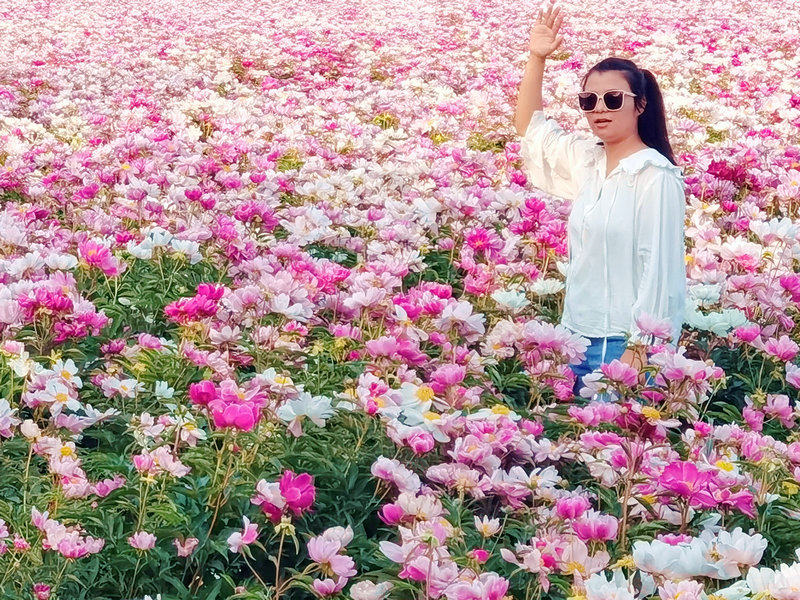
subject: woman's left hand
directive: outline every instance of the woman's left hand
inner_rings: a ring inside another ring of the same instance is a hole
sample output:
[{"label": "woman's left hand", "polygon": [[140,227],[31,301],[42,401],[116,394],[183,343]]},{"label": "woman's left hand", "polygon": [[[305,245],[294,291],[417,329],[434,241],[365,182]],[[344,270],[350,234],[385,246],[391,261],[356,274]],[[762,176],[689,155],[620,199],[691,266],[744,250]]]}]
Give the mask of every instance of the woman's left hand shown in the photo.
[{"label": "woman's left hand", "polygon": [[647,364],[646,348],[643,346],[638,346],[634,348],[627,348],[624,352],[620,359],[621,362],[625,363],[641,372],[641,368]]}]

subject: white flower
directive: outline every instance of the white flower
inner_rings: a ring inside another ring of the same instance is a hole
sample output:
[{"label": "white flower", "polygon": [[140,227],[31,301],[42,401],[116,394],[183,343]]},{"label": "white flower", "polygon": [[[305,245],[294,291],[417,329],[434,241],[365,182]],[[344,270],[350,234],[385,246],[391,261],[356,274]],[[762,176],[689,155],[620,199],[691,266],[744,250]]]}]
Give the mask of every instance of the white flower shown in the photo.
[{"label": "white flower", "polygon": [[699,306],[710,306],[720,301],[721,284],[700,284],[698,285],[693,285],[688,288],[688,292],[689,296],[697,301]]},{"label": "white flower", "polygon": [[180,240],[173,238],[170,243],[171,246],[176,253],[184,254],[189,260],[191,264],[195,264],[201,261],[203,257],[199,250],[200,246],[197,242],[186,240]]},{"label": "white flower", "polygon": [[169,386],[168,382],[164,381],[156,381],[155,386],[154,393],[156,397],[165,399],[169,399],[173,397],[175,392],[174,388]]},{"label": "white flower", "polygon": [[531,291],[537,295],[542,296],[555,294],[563,290],[565,286],[562,281],[555,279],[541,279],[533,282],[529,287]]},{"label": "white flower", "polygon": [[503,308],[509,309],[511,312],[515,313],[531,303],[525,296],[524,292],[512,290],[498,290],[491,294],[491,297]]},{"label": "white flower", "polygon": [[593,574],[585,583],[586,596],[586,600],[635,600],[636,596],[634,586],[625,578],[620,569],[613,570],[612,578],[607,580],[605,571]]},{"label": "white flower", "polygon": [[77,265],[79,260],[75,256],[67,254],[53,254],[45,257],[45,263],[51,270],[73,270]]},{"label": "white flower", "polygon": [[731,532],[725,531],[724,530],[719,532],[716,542],[716,551],[723,560],[728,561],[740,566],[753,566],[759,563],[767,546],[767,540],[761,535],[757,533],[750,535],[744,533],[739,526]]},{"label": "white flower", "polygon": [[77,388],[82,388],[82,380],[76,376],[78,372],[78,368],[77,367],[72,359],[68,359],[64,361],[61,358],[52,365],[52,371],[64,381]]},{"label": "white flower", "polygon": [[287,401],[275,412],[279,418],[289,424],[288,429],[294,436],[299,437],[302,433],[302,419],[307,418],[320,427],[325,427],[326,420],[334,415],[331,398],[324,396],[313,396],[306,392],[301,392],[297,399]]}]

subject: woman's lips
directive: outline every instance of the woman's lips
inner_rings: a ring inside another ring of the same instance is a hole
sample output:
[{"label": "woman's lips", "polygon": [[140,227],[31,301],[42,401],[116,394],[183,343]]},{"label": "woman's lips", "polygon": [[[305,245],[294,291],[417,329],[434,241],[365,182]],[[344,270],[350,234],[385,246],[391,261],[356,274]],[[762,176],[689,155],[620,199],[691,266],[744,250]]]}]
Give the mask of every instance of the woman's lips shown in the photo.
[{"label": "woman's lips", "polygon": [[610,124],[612,122],[610,121],[595,121],[595,126],[601,128],[606,126]]}]

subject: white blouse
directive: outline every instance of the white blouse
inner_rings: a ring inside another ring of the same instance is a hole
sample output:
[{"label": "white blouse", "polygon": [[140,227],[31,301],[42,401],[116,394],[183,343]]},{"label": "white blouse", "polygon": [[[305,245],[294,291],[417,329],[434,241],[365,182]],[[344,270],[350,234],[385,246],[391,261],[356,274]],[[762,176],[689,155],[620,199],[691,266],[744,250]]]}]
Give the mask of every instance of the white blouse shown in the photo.
[{"label": "white blouse", "polygon": [[686,203],[682,170],[653,148],[640,150],[620,160],[619,165],[606,177],[606,151],[595,140],[564,131],[555,121],[546,119],[542,111],[536,111],[521,142],[521,153],[529,181],[544,192],[573,201],[568,223],[569,266],[567,271],[564,308],[561,323],[573,331],[588,337],[627,336],[629,344],[636,341],[651,342],[636,326],[635,318],[642,313],[671,323],[672,343],[677,343],[684,317],[686,288],[684,224]]}]

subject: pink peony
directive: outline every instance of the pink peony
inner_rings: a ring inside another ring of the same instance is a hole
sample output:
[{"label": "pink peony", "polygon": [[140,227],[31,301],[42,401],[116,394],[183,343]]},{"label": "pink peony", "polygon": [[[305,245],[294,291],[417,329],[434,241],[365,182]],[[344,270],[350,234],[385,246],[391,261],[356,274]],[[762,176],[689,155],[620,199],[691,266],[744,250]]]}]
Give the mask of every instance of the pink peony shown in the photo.
[{"label": "pink peony", "polygon": [[154,548],[157,540],[156,536],[146,531],[138,531],[128,538],[128,543],[134,548],[141,551],[146,551]]},{"label": "pink peony", "polygon": [[243,547],[253,543],[258,537],[258,525],[250,522],[247,516],[243,516],[243,530],[234,532],[226,539],[231,552],[240,553]]},{"label": "pink peony", "polygon": [[315,488],[313,484],[313,478],[309,473],[304,473],[297,475],[291,471],[285,471],[279,482],[280,491],[289,509],[298,517],[311,508],[315,499]]}]

